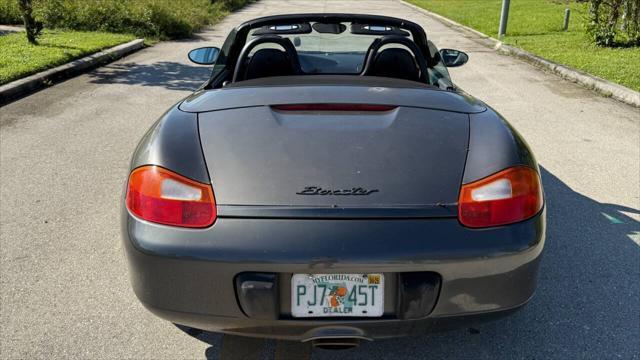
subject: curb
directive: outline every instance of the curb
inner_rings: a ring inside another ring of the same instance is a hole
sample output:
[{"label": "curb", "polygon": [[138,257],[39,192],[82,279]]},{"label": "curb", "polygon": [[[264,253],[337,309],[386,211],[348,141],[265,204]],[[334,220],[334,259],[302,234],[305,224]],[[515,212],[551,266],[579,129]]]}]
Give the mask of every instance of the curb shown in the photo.
[{"label": "curb", "polygon": [[447,18],[401,0],[397,0],[402,4],[427,15],[439,21],[449,27],[463,32],[470,33],[477,37],[475,41],[493,49],[499,53],[516,57],[525,61],[537,67],[551,72],[563,78],[577,83],[587,88],[595,91],[606,97],[610,97],[632,106],[640,108],[640,93],[631,89],[567,66],[556,63],[528,52],[522,49],[507,45],[492,37]]},{"label": "curb", "polygon": [[137,39],[132,41],[104,50],[70,62],[0,86],[0,106],[1,106],[49,86],[56,82],[67,79],[80,74],[85,71],[118,59],[144,47],[144,39]]}]

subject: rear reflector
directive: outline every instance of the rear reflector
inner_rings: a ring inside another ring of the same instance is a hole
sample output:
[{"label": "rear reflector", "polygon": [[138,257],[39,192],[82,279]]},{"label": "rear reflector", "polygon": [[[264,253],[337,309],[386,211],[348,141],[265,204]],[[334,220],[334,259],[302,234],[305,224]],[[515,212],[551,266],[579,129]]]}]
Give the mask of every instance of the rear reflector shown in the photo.
[{"label": "rear reflector", "polygon": [[145,220],[163,224],[184,227],[206,227],[212,225],[217,215],[214,197],[211,185],[197,182],[158,166],[144,166],[134,170],[129,177],[126,199],[127,208],[135,215]]},{"label": "rear reflector", "polygon": [[543,197],[539,177],[536,171],[528,167],[522,166],[517,166],[502,171],[483,179],[461,186],[459,202],[459,220],[463,225],[474,228],[487,227],[509,224],[525,220],[535,215],[541,210],[543,203]]},{"label": "rear reflector", "polygon": [[271,105],[271,108],[281,111],[344,111],[371,112],[379,112],[394,110],[397,106],[390,105],[368,104],[360,104],[322,103],[317,103],[315,104],[293,104]]}]

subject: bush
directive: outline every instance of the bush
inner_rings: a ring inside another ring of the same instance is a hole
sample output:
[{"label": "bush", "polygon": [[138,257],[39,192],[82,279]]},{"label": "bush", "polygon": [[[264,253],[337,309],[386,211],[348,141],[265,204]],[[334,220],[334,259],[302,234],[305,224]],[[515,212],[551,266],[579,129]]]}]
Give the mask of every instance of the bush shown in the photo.
[{"label": "bush", "polygon": [[244,6],[249,2],[245,0],[220,0],[216,1],[214,0],[211,2],[216,3],[218,3],[225,8],[230,11],[236,10]]},{"label": "bush", "polygon": [[597,45],[610,47],[619,46],[640,46],[640,0],[611,0],[607,1],[599,0],[590,0],[589,11],[589,21],[587,30]]},{"label": "bush", "polygon": [[0,24],[22,24],[22,16],[18,4],[18,0],[0,0]]},{"label": "bush", "polygon": [[[101,31],[121,33],[129,33],[144,37],[164,38],[180,38],[187,37],[204,26],[214,22],[223,16],[229,11],[234,10],[246,4],[252,0],[220,0],[216,1],[206,0],[34,0],[34,14],[37,20],[42,21],[46,28],[62,28],[86,31]],[[0,0],[0,22],[4,22],[3,16],[14,13],[3,10],[17,8],[17,0]],[[18,11],[18,22],[22,21]]]}]

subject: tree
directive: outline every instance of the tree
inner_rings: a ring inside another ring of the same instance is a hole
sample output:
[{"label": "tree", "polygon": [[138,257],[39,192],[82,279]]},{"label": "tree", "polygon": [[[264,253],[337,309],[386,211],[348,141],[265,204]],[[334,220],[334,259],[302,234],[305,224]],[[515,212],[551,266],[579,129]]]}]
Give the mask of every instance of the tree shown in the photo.
[{"label": "tree", "polygon": [[590,0],[589,13],[589,23],[588,30],[596,44],[603,46],[640,46],[640,0]]},{"label": "tree", "polygon": [[38,22],[34,19],[32,14],[33,8],[32,0],[18,0],[19,2],[20,9],[22,13],[24,23],[27,37],[29,43],[33,44],[37,44],[37,39],[43,27],[42,23]]}]

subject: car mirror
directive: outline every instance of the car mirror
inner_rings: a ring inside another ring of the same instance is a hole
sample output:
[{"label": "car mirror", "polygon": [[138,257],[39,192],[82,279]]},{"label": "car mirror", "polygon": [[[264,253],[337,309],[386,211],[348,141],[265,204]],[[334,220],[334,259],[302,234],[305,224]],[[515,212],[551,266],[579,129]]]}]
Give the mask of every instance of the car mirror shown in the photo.
[{"label": "car mirror", "polygon": [[188,54],[188,58],[193,62],[197,64],[204,65],[210,65],[214,64],[219,54],[220,49],[215,47],[203,47],[191,50]]},{"label": "car mirror", "polygon": [[458,50],[450,49],[441,49],[439,52],[442,59],[444,63],[447,67],[456,67],[464,65],[469,60],[469,56],[464,52]]},{"label": "car mirror", "polygon": [[339,23],[321,23],[317,22],[312,25],[312,27],[316,32],[321,33],[335,34],[339,34],[343,33],[346,29],[346,25]]}]

